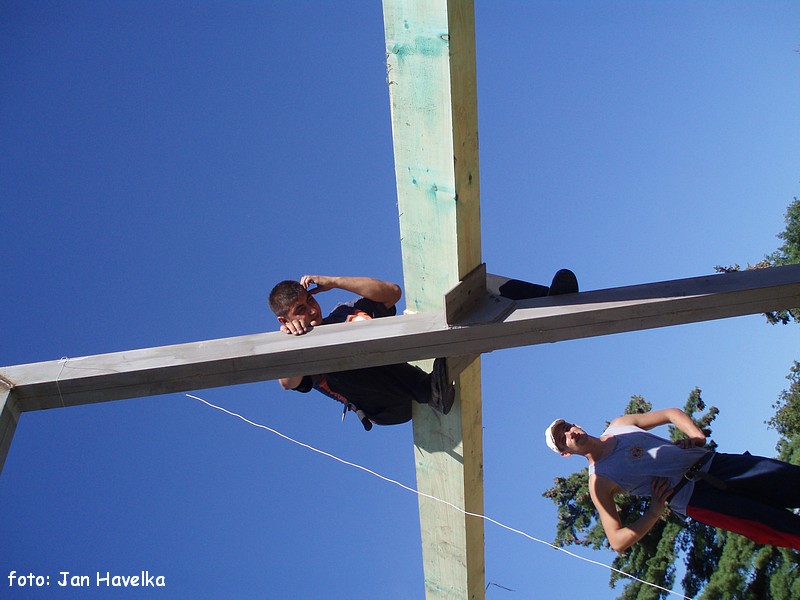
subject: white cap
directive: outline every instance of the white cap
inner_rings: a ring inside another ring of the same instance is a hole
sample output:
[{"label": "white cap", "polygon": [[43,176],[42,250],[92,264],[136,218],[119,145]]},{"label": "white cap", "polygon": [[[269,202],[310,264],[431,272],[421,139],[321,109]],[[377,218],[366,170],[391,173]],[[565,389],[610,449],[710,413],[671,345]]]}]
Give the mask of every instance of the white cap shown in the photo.
[{"label": "white cap", "polygon": [[557,447],[554,435],[554,430],[556,426],[566,421],[560,418],[555,420],[546,428],[545,433],[545,440],[549,448],[560,455],[562,451]]}]

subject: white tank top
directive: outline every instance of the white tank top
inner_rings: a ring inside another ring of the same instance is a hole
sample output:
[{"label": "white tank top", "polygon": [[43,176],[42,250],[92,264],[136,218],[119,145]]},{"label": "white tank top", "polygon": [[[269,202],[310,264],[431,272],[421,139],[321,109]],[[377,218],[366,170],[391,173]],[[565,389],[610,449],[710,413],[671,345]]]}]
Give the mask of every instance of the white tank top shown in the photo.
[{"label": "white tank top", "polygon": [[[615,437],[616,445],[612,451],[601,460],[589,466],[589,473],[605,477],[613,481],[630,495],[651,497],[653,478],[660,477],[669,479],[671,487],[675,487],[688,469],[709,451],[702,448],[691,448],[683,449],[669,441],[637,427],[625,425],[608,427],[602,435]],[[671,509],[685,517],[686,506],[694,488],[694,482],[688,482],[669,503]],[[703,466],[702,471],[708,471],[711,460]]]}]

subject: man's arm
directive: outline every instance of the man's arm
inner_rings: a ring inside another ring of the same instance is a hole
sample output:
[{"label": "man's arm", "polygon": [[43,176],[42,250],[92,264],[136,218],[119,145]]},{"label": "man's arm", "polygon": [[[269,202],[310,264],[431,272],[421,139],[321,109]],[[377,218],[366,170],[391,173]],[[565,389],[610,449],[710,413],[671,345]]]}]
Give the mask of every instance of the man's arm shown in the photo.
[{"label": "man's arm", "polygon": [[704,446],[706,440],[705,436],[686,413],[677,408],[662,409],[645,413],[624,415],[613,420],[609,425],[632,425],[645,430],[649,430],[660,425],[671,423],[689,437],[676,443],[682,447]]},{"label": "man's arm", "polygon": [[[353,277],[309,275],[304,275],[300,280],[301,285],[313,294],[315,294],[336,288],[348,291],[378,303],[382,303],[389,309],[401,299],[402,290],[397,284],[369,277]],[[312,285],[316,286],[309,290]]]},{"label": "man's arm", "polygon": [[670,490],[669,481],[663,478],[655,478],[653,482],[651,502],[647,510],[639,519],[627,526],[623,526],[613,499],[614,494],[621,491],[613,481],[601,476],[591,475],[589,483],[589,487],[592,500],[598,512],[609,543],[614,551],[623,552],[643,538],[657,522],[664,510]]}]

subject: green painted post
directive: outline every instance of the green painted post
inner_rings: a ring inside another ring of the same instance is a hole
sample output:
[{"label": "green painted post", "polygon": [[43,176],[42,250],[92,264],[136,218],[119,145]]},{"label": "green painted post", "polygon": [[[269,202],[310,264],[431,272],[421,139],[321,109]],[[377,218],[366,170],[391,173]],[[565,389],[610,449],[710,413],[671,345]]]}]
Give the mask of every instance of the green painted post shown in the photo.
[{"label": "green painted post", "polygon": [[[390,92],[406,307],[415,312],[442,310],[443,294],[481,263],[474,14],[472,1],[422,0],[384,0],[388,84]],[[413,419],[418,490],[474,513],[483,514],[482,428],[480,364],[477,360],[459,376],[456,406],[445,418],[425,406],[416,406]],[[427,498],[421,498],[419,507],[427,598],[483,598],[485,585],[483,521]]]}]

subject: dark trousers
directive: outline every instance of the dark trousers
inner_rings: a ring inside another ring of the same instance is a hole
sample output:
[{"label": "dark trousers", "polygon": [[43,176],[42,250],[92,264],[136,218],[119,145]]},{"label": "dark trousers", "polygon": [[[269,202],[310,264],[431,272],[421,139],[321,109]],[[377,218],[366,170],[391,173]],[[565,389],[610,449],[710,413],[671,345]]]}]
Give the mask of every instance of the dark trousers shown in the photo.
[{"label": "dark trousers", "polygon": [[700,522],[741,534],[758,543],[800,549],[800,516],[787,509],[800,507],[800,466],[794,465],[773,459],[746,454],[740,455],[717,453],[712,460],[709,473],[723,482],[727,489],[719,489],[705,481],[698,480],[687,507],[687,515]]},{"label": "dark trousers", "polygon": [[431,397],[431,375],[419,368],[406,363],[402,363],[326,374],[327,381],[331,390],[344,396],[376,424],[385,425],[404,423],[412,418],[411,401],[427,404]]}]

